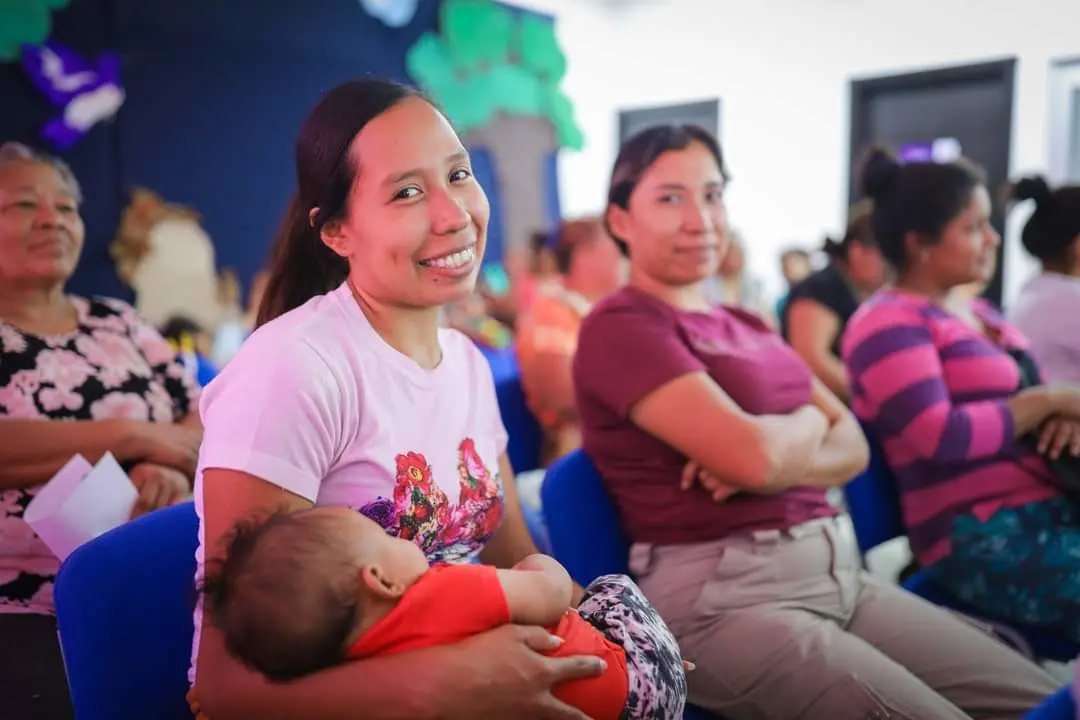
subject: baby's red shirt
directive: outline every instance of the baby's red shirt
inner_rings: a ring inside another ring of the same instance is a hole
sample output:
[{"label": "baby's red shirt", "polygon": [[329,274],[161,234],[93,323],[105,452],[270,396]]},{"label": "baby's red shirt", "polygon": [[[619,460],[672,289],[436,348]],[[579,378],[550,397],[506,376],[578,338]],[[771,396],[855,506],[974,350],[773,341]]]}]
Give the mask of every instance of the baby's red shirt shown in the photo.
[{"label": "baby's red shirt", "polygon": [[[511,622],[510,610],[495,567],[463,564],[432,567],[405,593],[393,610],[380,620],[352,645],[347,654],[349,659],[388,655],[430,647],[451,644]],[[625,705],[629,691],[625,652],[622,647],[606,638],[575,611],[570,610],[549,630],[564,641],[558,649],[547,654],[554,656],[595,655],[607,662],[606,671],[598,677],[560,683],[552,690],[557,698],[579,709],[595,720],[617,720]]]}]

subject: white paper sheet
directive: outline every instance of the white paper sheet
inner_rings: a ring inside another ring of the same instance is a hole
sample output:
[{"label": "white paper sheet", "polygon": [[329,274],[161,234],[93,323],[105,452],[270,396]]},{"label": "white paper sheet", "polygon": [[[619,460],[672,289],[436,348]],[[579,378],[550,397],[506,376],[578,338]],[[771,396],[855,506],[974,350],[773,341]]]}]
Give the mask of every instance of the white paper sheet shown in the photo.
[{"label": "white paper sheet", "polygon": [[106,453],[94,467],[80,455],[75,456],[38,492],[25,511],[24,518],[37,534],[61,561],[82,544],[129,520],[138,497],[137,490],[111,453]]}]

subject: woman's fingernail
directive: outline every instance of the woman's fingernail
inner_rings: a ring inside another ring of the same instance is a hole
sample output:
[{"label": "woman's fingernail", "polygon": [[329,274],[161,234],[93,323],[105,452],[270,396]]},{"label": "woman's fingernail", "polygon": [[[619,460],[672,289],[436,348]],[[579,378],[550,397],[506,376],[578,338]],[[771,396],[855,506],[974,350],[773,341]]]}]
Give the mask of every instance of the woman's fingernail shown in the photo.
[{"label": "woman's fingernail", "polygon": [[695,670],[696,668],[696,664],[692,662],[686,660],[685,664],[685,668],[686,672],[691,672]]},{"label": "woman's fingernail", "polygon": [[560,646],[564,643],[564,639],[556,635],[549,635],[552,645],[556,647]]}]

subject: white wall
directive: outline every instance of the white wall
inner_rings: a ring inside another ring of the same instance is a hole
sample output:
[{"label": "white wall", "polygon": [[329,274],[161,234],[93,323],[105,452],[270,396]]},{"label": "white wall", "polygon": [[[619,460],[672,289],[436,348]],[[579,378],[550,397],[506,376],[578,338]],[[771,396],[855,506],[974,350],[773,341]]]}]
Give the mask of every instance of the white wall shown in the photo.
[{"label": "white wall", "polygon": [[[1080,54],[1080,5],[1062,0],[986,0],[973,4],[959,0],[766,0],[750,3],[731,0],[648,0],[621,3],[617,10],[601,0],[525,0],[525,4],[556,13],[558,31],[571,62],[565,86],[575,101],[589,144],[583,152],[564,154],[560,182],[565,211],[571,215],[600,211],[616,146],[616,113],[618,109],[720,97],[721,101],[721,138],[734,179],[729,194],[729,212],[749,243],[752,267],[778,289],[777,250],[793,242],[815,245],[826,232],[839,232],[845,214],[849,143],[849,81],[853,79],[1017,56],[1011,174],[1045,169],[1047,162],[1047,81],[1051,60]],[[1031,269],[1011,235],[1022,218],[1011,219],[1006,262],[1006,299],[1010,298]]]}]

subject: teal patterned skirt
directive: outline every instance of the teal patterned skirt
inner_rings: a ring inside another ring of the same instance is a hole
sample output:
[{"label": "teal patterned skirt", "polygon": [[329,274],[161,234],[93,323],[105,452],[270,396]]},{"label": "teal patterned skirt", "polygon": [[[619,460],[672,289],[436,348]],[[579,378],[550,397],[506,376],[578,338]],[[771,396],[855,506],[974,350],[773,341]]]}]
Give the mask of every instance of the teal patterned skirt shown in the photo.
[{"label": "teal patterned skirt", "polygon": [[952,553],[929,569],[936,583],[951,594],[992,619],[1042,629],[1069,641],[1080,642],[1080,508],[1069,499],[1056,499],[1000,510],[984,522],[969,514],[954,520],[951,536]]}]

